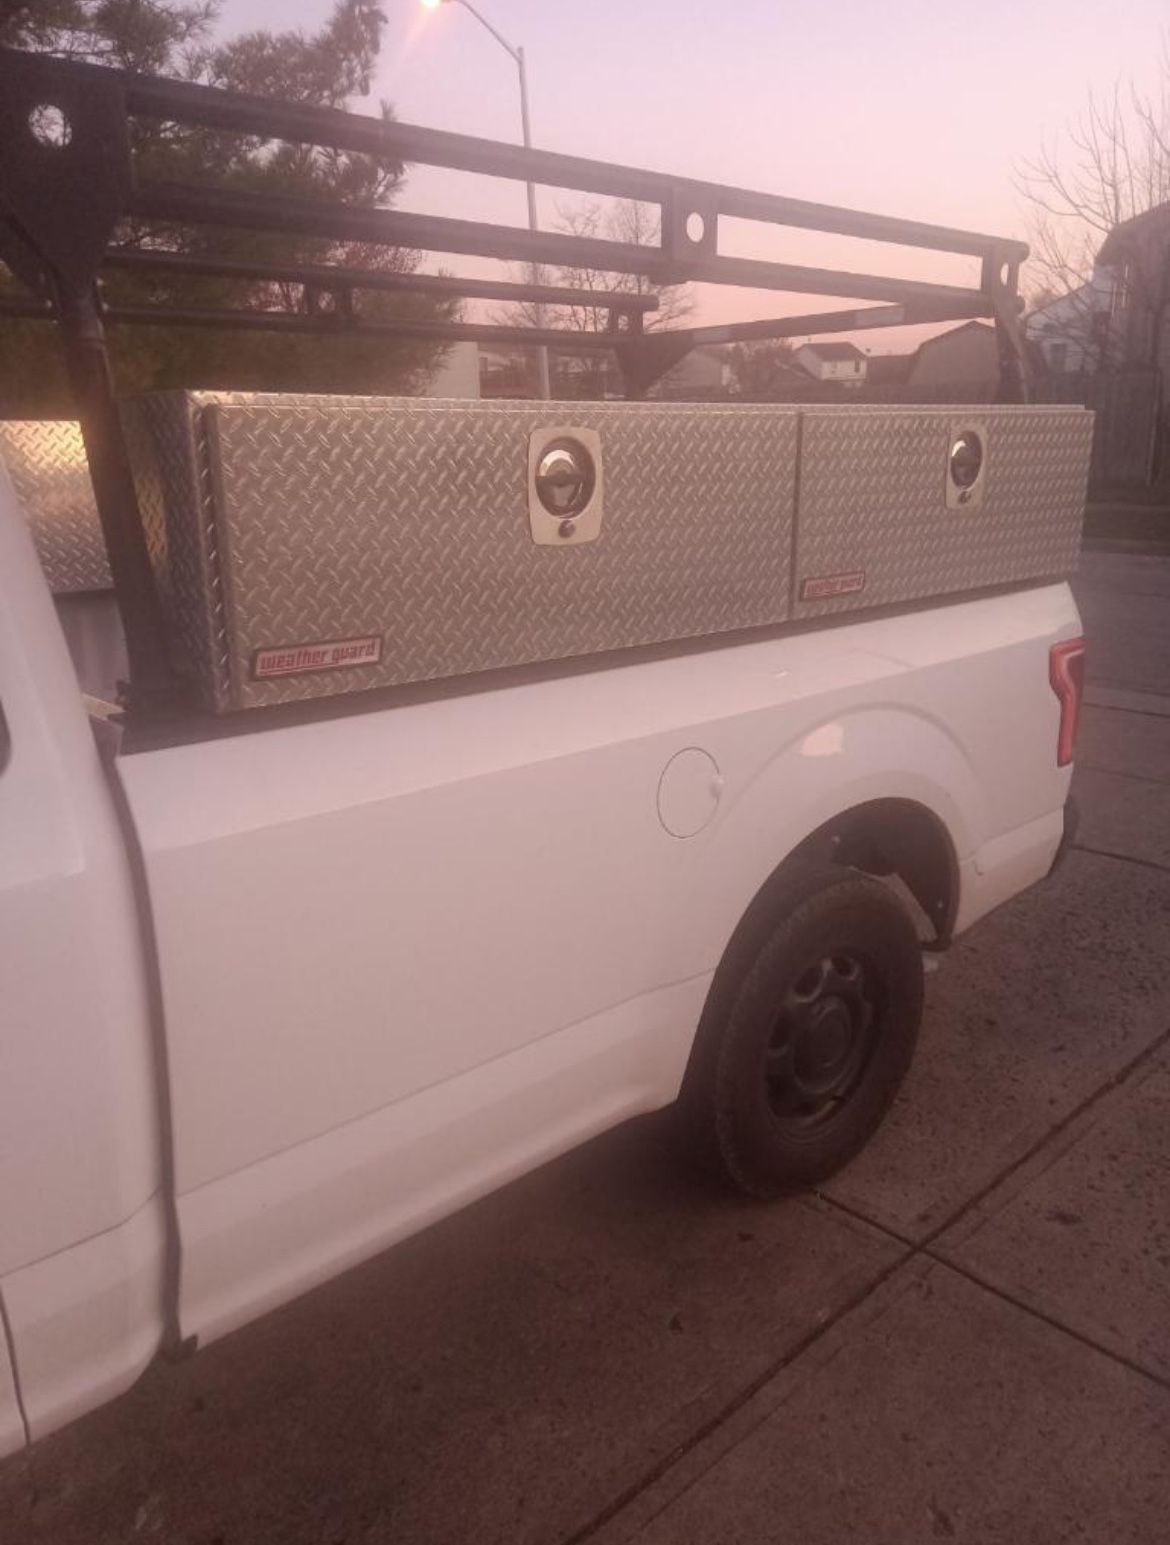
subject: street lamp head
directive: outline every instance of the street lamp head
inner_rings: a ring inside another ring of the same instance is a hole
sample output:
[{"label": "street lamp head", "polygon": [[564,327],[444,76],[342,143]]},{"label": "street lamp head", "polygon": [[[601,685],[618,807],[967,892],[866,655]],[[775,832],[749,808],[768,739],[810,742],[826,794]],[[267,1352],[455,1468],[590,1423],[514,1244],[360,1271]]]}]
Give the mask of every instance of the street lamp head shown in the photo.
[{"label": "street lamp head", "polygon": [[420,0],[422,7],[429,11],[437,10],[445,0]]}]

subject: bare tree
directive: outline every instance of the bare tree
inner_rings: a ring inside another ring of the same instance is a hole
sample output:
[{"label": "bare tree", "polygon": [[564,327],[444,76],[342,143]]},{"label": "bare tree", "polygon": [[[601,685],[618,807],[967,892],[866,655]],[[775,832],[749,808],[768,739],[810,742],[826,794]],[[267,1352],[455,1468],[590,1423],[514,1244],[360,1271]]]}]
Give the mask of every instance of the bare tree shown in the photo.
[{"label": "bare tree", "polygon": [[787,339],[765,339],[739,343],[731,346],[728,353],[732,376],[738,395],[768,399],[799,381],[798,370],[792,363],[796,347]]},{"label": "bare tree", "polygon": [[[1059,334],[1080,346],[1091,363],[1105,365],[1110,347],[1121,347],[1128,362],[1156,366],[1170,305],[1170,207],[1163,230],[1130,227],[1129,222],[1170,202],[1170,45],[1163,52],[1161,85],[1153,95],[1117,86],[1106,101],[1093,96],[1062,138],[1019,167],[1016,184],[1033,209],[1032,254],[1029,276],[1033,307],[1056,300]],[[1112,286],[1093,279],[1100,268],[1108,271]]]},{"label": "bare tree", "polygon": [[[507,326],[550,327],[579,332],[605,332],[611,311],[601,297],[605,293],[627,296],[656,296],[658,308],[645,314],[644,327],[654,331],[686,321],[695,306],[689,284],[659,286],[645,276],[569,265],[554,268],[529,266],[520,271],[525,283],[565,286],[599,297],[595,304],[587,298],[575,305],[544,305],[529,301],[510,304],[492,319]],[[631,245],[656,246],[661,236],[657,207],[629,199],[610,202],[593,201],[574,208],[559,208],[554,229],[579,238],[615,241]],[[602,397],[619,384],[612,354],[592,349],[586,356],[554,351],[554,373],[558,396]]]},{"label": "bare tree", "polygon": [[[524,281],[550,283],[594,293],[606,292],[632,296],[658,296],[658,309],[646,314],[646,328],[659,328],[679,323],[691,314],[694,304],[689,285],[659,286],[642,275],[607,272],[586,267],[563,266],[553,270],[541,269],[539,278],[525,269]],[[555,228],[562,233],[585,239],[604,239],[634,245],[653,246],[659,241],[659,219],[656,207],[632,200],[621,200],[609,205],[596,201],[574,209],[559,209]],[[511,326],[535,326],[542,317],[545,325],[580,331],[605,331],[610,313],[603,303],[592,304],[587,300],[579,305],[539,307],[535,302],[520,302],[509,307],[497,320]]]}]

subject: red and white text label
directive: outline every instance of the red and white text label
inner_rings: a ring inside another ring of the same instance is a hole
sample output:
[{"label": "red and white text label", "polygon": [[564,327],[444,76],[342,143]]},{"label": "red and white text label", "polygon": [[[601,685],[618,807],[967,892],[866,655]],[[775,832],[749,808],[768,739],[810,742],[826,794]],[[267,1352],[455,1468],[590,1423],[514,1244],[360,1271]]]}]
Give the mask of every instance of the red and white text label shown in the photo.
[{"label": "red and white text label", "polygon": [[259,649],[253,661],[253,679],[264,679],[288,676],[308,672],[378,664],[382,654],[382,636],[368,637]]},{"label": "red and white text label", "polygon": [[800,589],[800,599],[804,601],[827,599],[856,593],[864,590],[865,580],[864,570],[848,573],[808,578],[802,581]]}]

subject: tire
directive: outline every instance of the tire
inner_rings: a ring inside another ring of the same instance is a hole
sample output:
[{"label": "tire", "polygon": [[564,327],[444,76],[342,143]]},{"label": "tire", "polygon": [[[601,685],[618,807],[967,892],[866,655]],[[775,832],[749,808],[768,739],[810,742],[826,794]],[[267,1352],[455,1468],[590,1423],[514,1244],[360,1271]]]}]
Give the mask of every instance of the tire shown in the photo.
[{"label": "tire", "polygon": [[734,938],[713,982],[683,1086],[680,1108],[688,1145],[739,1190],[765,1199],[826,1179],[860,1152],[885,1116],[913,1058],[922,1013],[923,975],[920,941],[906,908],[883,883],[849,868],[820,868],[781,875],[770,892],[764,917],[754,919],[749,938]]}]

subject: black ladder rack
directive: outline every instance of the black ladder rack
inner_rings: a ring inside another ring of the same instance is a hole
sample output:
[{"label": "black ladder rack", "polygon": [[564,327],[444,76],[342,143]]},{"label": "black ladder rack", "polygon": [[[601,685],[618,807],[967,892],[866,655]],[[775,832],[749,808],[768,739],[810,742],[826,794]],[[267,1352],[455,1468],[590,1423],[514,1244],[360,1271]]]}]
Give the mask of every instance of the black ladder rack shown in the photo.
[{"label": "black ladder rack", "polygon": [[[1018,241],[829,206],[338,111],[301,106],[176,80],[141,76],[43,55],[0,49],[0,257],[27,288],[27,297],[0,297],[0,314],[55,320],[60,327],[127,641],[135,710],[144,711],[174,699],[163,625],[109,373],[105,324],[189,325],[336,334],[372,332],[410,338],[553,347],[564,352],[614,351],[629,395],[638,398],[694,346],[973,318],[993,319],[999,344],[1001,401],[1023,401],[1025,369],[1019,322],[1018,273],[1028,249]],[[128,127],[136,117],[377,156],[648,203],[660,210],[660,241],[652,246],[385,209],[334,204],[197,184],[160,183],[138,174]],[[647,331],[644,317],[658,306],[653,296],[418,273],[383,273],[333,265],[250,262],[148,247],[118,248],[118,223],[128,217],[202,229],[250,229],[639,275],[660,286],[690,281],[870,301],[873,305],[757,321]],[[722,255],[718,249],[721,216],[979,257],[979,287],[963,287]],[[363,319],[353,296],[364,288],[555,304],[583,303],[606,311],[609,325],[601,332],[474,323]],[[297,309],[107,306],[100,297],[99,274],[110,269],[286,282],[303,286]],[[32,125],[43,108],[55,108],[68,131],[57,145],[38,138]]]}]

